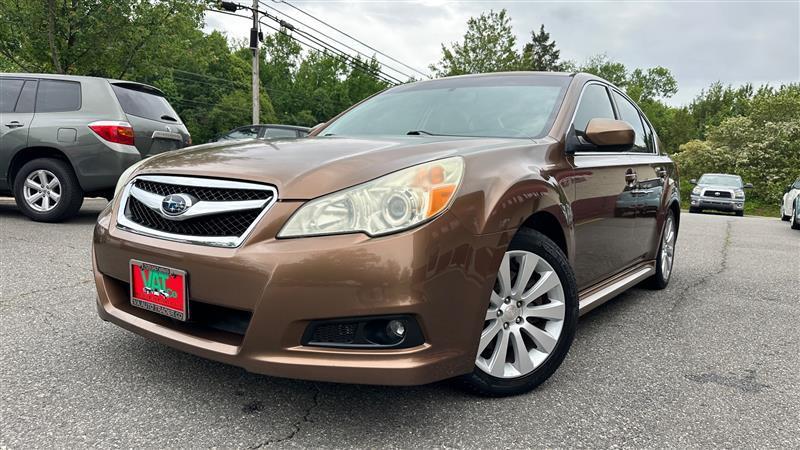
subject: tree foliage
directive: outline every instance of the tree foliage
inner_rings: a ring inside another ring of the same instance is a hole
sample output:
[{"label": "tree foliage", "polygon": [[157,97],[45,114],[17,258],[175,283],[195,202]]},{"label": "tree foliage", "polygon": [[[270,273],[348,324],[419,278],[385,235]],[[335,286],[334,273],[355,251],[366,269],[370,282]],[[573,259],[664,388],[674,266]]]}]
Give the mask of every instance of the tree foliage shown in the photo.
[{"label": "tree foliage", "polygon": [[560,60],[560,51],[557,47],[555,41],[550,39],[550,34],[545,31],[544,25],[541,25],[538,34],[535,30],[531,32],[531,41],[523,47],[521,58],[521,70],[540,71],[557,71],[568,70],[570,63],[566,62]]},{"label": "tree foliage", "polygon": [[467,23],[467,30],[462,42],[452,43],[450,49],[442,44],[442,58],[440,62],[429,67],[438,76],[447,76],[467,74],[518,70],[520,66],[520,57],[516,49],[516,38],[513,33],[511,21],[506,9],[497,12],[493,11],[481,14],[478,18],[470,18]]}]

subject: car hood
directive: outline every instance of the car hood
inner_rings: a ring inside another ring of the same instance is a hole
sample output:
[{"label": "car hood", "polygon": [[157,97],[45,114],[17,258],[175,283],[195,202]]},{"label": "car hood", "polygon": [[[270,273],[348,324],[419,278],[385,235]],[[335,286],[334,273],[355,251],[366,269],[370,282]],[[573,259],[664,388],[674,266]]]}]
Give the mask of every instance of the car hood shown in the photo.
[{"label": "car hood", "polygon": [[724,185],[704,184],[698,184],[698,186],[702,189],[718,190],[723,191],[734,191],[738,189],[743,189]]},{"label": "car hood", "polygon": [[141,166],[137,174],[165,174],[209,177],[265,183],[276,186],[281,200],[307,200],[373,179],[394,171],[432,160],[501,148],[532,145],[531,140],[488,138],[466,138],[409,136],[392,138],[358,139],[334,137],[319,137],[268,141],[255,139],[251,140],[209,144],[182,149],[153,157]]}]

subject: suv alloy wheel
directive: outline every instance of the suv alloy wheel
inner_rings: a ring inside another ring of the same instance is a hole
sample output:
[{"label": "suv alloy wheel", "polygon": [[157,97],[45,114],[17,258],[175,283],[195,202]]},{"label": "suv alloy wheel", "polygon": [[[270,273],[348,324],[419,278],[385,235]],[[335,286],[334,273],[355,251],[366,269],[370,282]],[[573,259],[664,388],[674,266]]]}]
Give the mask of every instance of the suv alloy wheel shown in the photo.
[{"label": "suv alloy wheel", "polygon": [[546,380],[562,363],[571,345],[577,325],[578,311],[577,289],[575,279],[566,257],[556,244],[541,233],[531,230],[522,230],[515,236],[503,258],[495,286],[489,300],[473,372],[461,378],[469,390],[488,396],[503,396],[520,394],[533,389]]},{"label": "suv alloy wheel", "polygon": [[48,222],[57,222],[65,220],[77,214],[83,202],[84,193],[74,173],[69,165],[61,160],[49,158],[40,158],[27,162],[16,174],[14,184],[14,195],[16,203],[20,209],[26,216],[35,221]]}]

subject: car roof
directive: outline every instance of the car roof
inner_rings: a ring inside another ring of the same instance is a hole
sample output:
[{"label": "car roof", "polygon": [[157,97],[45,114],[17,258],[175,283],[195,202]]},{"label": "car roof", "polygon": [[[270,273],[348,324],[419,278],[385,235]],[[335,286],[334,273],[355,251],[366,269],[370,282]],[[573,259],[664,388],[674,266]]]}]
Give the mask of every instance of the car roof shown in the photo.
[{"label": "car roof", "polygon": [[272,128],[276,128],[289,129],[301,131],[308,131],[311,129],[308,127],[294,125],[274,124],[258,124],[256,125],[246,125],[238,128],[250,126],[254,126]]},{"label": "car roof", "polygon": [[708,175],[717,176],[723,176],[741,178],[741,176],[740,175],[721,173],[705,173],[701,175],[701,177],[704,176]]},{"label": "car roof", "polygon": [[34,73],[12,73],[0,72],[0,76],[7,77],[32,78],[47,79],[70,81],[104,80],[112,84],[138,88],[143,91],[155,93],[158,95],[165,96],[165,94],[159,89],[153,86],[133,81],[106,78],[90,76],[56,74]]}]

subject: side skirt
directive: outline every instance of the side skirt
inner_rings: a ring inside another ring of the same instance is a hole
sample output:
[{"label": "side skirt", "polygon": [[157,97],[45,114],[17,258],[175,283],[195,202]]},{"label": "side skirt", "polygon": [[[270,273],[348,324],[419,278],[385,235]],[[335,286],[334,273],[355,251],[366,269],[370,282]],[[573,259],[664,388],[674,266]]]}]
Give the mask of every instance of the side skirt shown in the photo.
[{"label": "side skirt", "polygon": [[645,279],[655,274],[655,262],[651,261],[627,270],[591,288],[579,293],[579,314],[583,315]]}]

